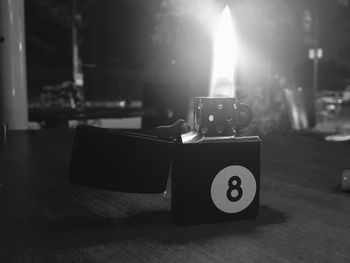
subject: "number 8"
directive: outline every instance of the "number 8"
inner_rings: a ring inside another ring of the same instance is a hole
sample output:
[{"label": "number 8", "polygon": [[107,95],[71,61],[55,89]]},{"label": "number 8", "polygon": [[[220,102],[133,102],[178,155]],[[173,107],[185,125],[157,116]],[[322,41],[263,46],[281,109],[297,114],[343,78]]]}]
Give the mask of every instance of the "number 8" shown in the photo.
[{"label": "number 8", "polygon": [[[236,176],[232,176],[228,181],[228,185],[229,187],[226,193],[227,199],[231,201],[232,202],[236,202],[240,200],[243,194],[243,191],[241,187],[241,181],[240,177]],[[234,197],[233,198],[232,193],[235,189],[236,190],[238,194]],[[234,180],[237,183],[233,184]]]}]

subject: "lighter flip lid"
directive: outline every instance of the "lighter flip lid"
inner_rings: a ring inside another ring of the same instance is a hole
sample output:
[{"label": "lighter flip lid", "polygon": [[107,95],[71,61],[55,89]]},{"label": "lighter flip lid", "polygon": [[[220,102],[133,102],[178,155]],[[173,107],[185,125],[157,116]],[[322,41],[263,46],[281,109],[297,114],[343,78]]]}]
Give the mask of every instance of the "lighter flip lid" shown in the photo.
[{"label": "lighter flip lid", "polygon": [[123,192],[140,193],[161,193],[165,191],[170,165],[174,150],[174,143],[169,141],[160,139],[154,136],[118,130],[111,130],[103,128],[84,126],[79,126],[76,130],[75,138],[69,170],[69,180],[75,184],[96,188]]}]

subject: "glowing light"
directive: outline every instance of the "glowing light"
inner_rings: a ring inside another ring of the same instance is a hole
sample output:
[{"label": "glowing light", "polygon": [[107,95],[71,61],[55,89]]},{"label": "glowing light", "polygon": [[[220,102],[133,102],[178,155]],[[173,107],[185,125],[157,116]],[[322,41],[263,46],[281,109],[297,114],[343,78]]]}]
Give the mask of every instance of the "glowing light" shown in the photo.
[{"label": "glowing light", "polygon": [[235,68],[237,61],[237,42],[234,28],[229,8],[230,7],[226,6],[221,15],[215,34],[213,55],[212,76],[211,74],[210,97],[235,97]]}]

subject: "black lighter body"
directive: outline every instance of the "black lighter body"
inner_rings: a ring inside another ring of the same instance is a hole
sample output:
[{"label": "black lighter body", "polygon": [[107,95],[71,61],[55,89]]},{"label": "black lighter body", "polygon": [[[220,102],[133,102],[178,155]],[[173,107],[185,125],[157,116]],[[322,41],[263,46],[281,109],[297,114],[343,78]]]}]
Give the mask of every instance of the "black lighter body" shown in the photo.
[{"label": "black lighter body", "polygon": [[178,144],[175,148],[175,154],[173,162],[173,168],[171,189],[172,195],[172,210],[175,221],[180,224],[192,224],[213,222],[257,217],[259,206],[260,172],[260,140],[256,137],[249,138],[237,139],[230,142],[222,142]]},{"label": "black lighter body", "polygon": [[[78,127],[72,154],[69,177],[70,181],[76,184],[103,189],[134,193],[160,193],[165,191],[169,170],[171,175],[171,206],[173,217],[175,222],[182,225],[208,223],[232,220],[253,218],[258,215],[259,207],[260,177],[260,139],[256,136],[245,137],[237,136],[241,130],[249,124],[252,118],[252,114],[247,106],[239,102],[234,98],[195,98],[194,109],[194,128],[192,132],[181,134],[179,129],[169,137],[160,132],[158,136],[152,136],[119,131],[112,131],[101,128],[87,127]],[[159,131],[165,131],[163,126]]]}]

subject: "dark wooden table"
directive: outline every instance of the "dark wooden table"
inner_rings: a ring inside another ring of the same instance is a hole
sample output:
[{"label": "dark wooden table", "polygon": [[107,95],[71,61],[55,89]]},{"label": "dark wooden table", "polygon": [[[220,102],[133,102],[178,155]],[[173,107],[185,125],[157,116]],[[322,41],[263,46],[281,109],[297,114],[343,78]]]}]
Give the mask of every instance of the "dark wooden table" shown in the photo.
[{"label": "dark wooden table", "polygon": [[0,151],[0,262],[350,262],[350,194],[341,192],[340,187],[340,180],[343,169],[350,166],[350,144],[325,142],[316,138],[301,136],[271,136],[263,138],[262,147],[261,207],[258,219],[184,227],[175,225],[171,222],[170,205],[170,195],[125,194],[85,188],[71,185],[67,180],[67,173],[74,132],[67,130],[50,130],[48,131],[10,132],[7,144]]}]

